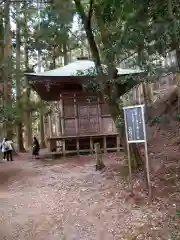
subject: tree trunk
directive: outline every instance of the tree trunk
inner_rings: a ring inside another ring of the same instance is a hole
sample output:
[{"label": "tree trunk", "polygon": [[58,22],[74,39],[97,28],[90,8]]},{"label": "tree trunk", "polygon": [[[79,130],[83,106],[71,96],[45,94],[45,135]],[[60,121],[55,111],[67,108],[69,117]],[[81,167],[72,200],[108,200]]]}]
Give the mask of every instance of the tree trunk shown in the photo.
[{"label": "tree trunk", "polygon": [[68,64],[68,60],[67,47],[66,41],[63,41],[63,55],[64,61],[64,65],[67,65]]},{"label": "tree trunk", "polygon": [[[117,102],[120,98],[122,96],[116,96],[116,99],[115,99],[111,97],[112,91],[111,92],[112,86],[109,86],[109,82],[110,78],[112,80],[114,76],[114,70],[116,69],[113,65],[114,58],[114,54],[112,53],[108,54],[105,56],[107,65],[108,65],[108,80],[107,78],[104,74],[101,65],[101,61],[99,52],[93,33],[91,25],[91,20],[93,8],[93,0],[90,1],[90,6],[89,10],[88,17],[87,17],[81,4],[80,0],[74,0],[76,7],[76,8],[80,15],[84,26],[87,38],[94,63],[97,70],[97,72],[101,77],[103,80],[103,85],[106,85],[106,87],[102,89],[102,93],[106,94],[109,98],[107,102],[109,106],[113,120],[116,121],[116,120],[119,115],[124,119],[124,116],[122,108],[119,108],[119,106]],[[133,157],[134,162],[137,162],[134,165],[138,166],[141,161],[142,163],[142,159],[137,147],[136,144],[131,146],[131,154]],[[106,29],[102,26],[103,22],[101,20],[101,23],[98,15],[99,22],[101,29],[101,34],[102,42],[104,46],[104,49],[108,49],[110,45],[110,44],[106,38],[105,33]],[[124,127],[122,127],[120,131],[121,135],[122,144],[124,148],[126,152],[126,143]],[[112,85],[111,82],[110,85]]]},{"label": "tree trunk", "polygon": [[[88,55],[88,59],[91,59],[91,52],[88,44],[87,49]],[[87,43],[86,42],[86,44],[87,44]]]},{"label": "tree trunk", "polygon": [[16,102],[18,111],[19,119],[17,125],[17,138],[18,150],[21,152],[25,151],[23,141],[23,134],[22,117],[22,113],[21,94],[21,86],[20,88],[21,82],[20,57],[20,18],[19,20],[20,14],[20,2],[16,2]]},{"label": "tree trunk", "polygon": [[[117,118],[121,118],[123,124],[118,130],[120,134],[121,143],[126,154],[127,156],[127,142],[125,133],[124,116],[123,108],[123,104],[122,102],[118,104],[117,103],[116,101],[110,100],[109,102],[109,106],[111,114],[112,117],[115,122]],[[137,146],[137,144],[133,143],[134,144],[130,144],[130,149],[131,165],[132,169],[136,169],[144,164],[144,162],[141,155],[139,150]]]},{"label": "tree trunk", "polygon": [[95,66],[99,75],[102,76],[103,71],[102,70],[100,56],[99,51],[97,47],[97,45],[95,41],[95,38],[92,31],[91,25],[92,9],[93,11],[92,5],[93,1],[91,1],[91,3],[89,11],[89,17],[87,17],[81,4],[80,0],[74,0],[76,8],[79,13],[80,17],[81,15],[82,23],[83,23],[86,34],[90,49],[92,56],[92,58],[95,64]]},{"label": "tree trunk", "polygon": [[70,48],[69,53],[68,62],[71,62],[72,60],[72,50]]},{"label": "tree trunk", "polygon": [[177,69],[177,79],[178,95],[178,114],[180,114],[180,85],[179,81],[180,65],[180,51],[178,38],[177,33],[177,20],[174,15],[173,13],[172,6],[172,0],[168,0],[168,11],[169,19],[170,19],[172,24],[171,33],[171,42],[172,50],[175,50],[176,52]]},{"label": "tree trunk", "polygon": [[[31,147],[32,143],[32,117],[30,107],[30,99],[31,89],[28,83],[27,76],[25,80],[26,86],[25,103],[26,107],[24,115],[25,135],[26,143],[28,148]],[[26,0],[24,3],[25,7],[24,5],[25,10],[24,13],[25,31],[24,38],[25,36],[25,45],[24,49],[25,59],[25,71],[28,72],[29,72],[29,58],[28,41],[28,34],[27,17],[27,12],[26,14],[27,5]]]},{"label": "tree trunk", "polygon": [[55,69],[56,67],[56,58],[57,57],[53,56],[52,63],[52,69]]},{"label": "tree trunk", "polygon": [[[28,81],[26,77],[26,92],[25,99],[26,97],[25,102],[26,108],[24,113],[24,117],[25,123],[24,122],[25,128],[25,135],[27,146],[28,147],[30,147],[32,144],[32,117],[30,107],[30,96],[31,90],[28,84]],[[25,70],[26,68],[28,72],[28,53],[26,47],[25,48]]]},{"label": "tree trunk", "polygon": [[[110,49],[112,45],[110,38],[109,40],[108,37],[107,30],[105,26],[105,24],[102,18],[101,17],[101,10],[96,4],[94,8],[96,20],[98,25],[101,37],[101,40],[103,44],[103,48],[106,49]],[[104,54],[104,56],[106,63],[108,66],[109,67],[109,73],[111,73],[112,70],[114,70],[115,67],[114,67],[115,55],[113,51],[106,51],[105,49]],[[110,69],[110,68],[114,68],[113,69]]]},{"label": "tree trunk", "polygon": [[180,51],[178,38],[177,33],[177,19],[175,19],[175,17],[173,13],[172,6],[172,0],[168,0],[168,11],[169,19],[170,19],[172,23],[171,34],[171,42],[172,50],[175,50],[176,51],[176,55],[177,61],[178,71],[180,71]]},{"label": "tree trunk", "polygon": [[2,69],[3,65],[4,49],[4,33],[3,18],[3,9],[4,8],[0,7],[0,82],[1,84],[3,79],[2,76]]},{"label": "tree trunk", "polygon": [[[3,17],[3,8],[4,7],[0,6],[0,103],[1,107],[5,108],[4,107],[4,94],[3,77],[3,66],[4,50],[4,34]],[[1,139],[4,135],[5,136],[3,124],[2,122],[0,125],[0,133],[1,131],[0,135]]]},{"label": "tree trunk", "polygon": [[85,42],[83,38],[83,35],[80,40],[81,43],[80,48],[80,56],[83,57],[84,57],[85,53],[84,55],[84,46]]},{"label": "tree trunk", "polygon": [[54,46],[56,45],[52,46],[52,62],[50,64],[50,70],[52,70],[56,68],[56,46]]},{"label": "tree trunk", "polygon": [[[12,76],[12,52],[11,48],[12,46],[11,41],[11,37],[10,18],[10,0],[6,0],[4,6],[4,60],[3,64],[4,64],[3,70],[4,86],[4,107],[7,109],[11,109],[12,107],[12,82],[11,78]],[[8,139],[12,139],[13,135],[13,131],[12,120],[8,118],[5,123],[5,126],[6,136]]]}]

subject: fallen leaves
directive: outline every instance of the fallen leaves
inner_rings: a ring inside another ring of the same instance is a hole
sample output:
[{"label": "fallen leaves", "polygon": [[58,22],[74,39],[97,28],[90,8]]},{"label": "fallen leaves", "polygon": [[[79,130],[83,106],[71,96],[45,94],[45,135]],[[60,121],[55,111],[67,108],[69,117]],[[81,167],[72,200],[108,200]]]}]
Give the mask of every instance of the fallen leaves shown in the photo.
[{"label": "fallen leaves", "polygon": [[[180,155],[172,143],[174,140],[159,129],[154,136],[154,142],[149,144],[150,156],[150,160],[154,170],[151,175],[153,198],[152,203],[148,205],[148,193],[145,185],[144,174],[142,170],[133,174],[133,194],[129,190],[129,186],[127,180],[127,166],[125,166],[124,156],[115,153],[104,155],[104,160],[107,167],[103,172],[96,172],[94,169],[94,159],[90,156],[82,156],[49,163],[39,162],[30,162],[26,159],[12,163],[21,171],[15,171],[8,167],[1,168],[3,173],[1,177],[6,180],[6,185],[2,180],[1,185],[3,195],[0,199],[0,226],[1,238],[7,237],[7,239],[50,240],[62,239],[71,240],[77,239],[80,240],[124,240],[167,239],[167,236],[178,236],[179,222],[179,216],[176,216],[176,212],[180,207],[180,196],[178,192],[180,184],[180,174],[177,159]],[[12,180],[7,182],[7,176]]]}]

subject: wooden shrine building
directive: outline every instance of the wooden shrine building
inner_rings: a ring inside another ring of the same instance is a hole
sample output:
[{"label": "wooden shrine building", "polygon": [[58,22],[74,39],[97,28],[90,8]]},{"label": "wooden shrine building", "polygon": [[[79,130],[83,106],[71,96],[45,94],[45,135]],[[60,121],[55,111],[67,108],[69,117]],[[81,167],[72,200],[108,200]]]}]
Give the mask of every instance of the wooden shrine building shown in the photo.
[{"label": "wooden shrine building", "polygon": [[[103,98],[103,97],[95,93],[92,95],[87,95],[83,89],[83,83],[89,80],[90,77],[84,74],[79,74],[83,72],[85,73],[90,70],[94,69],[94,61],[84,60],[78,60],[65,66],[54,70],[38,73],[28,73],[27,75],[30,86],[38,93],[42,100],[53,102],[54,110],[46,118],[44,122],[45,130],[45,134],[47,138],[48,148],[50,152],[55,151],[62,151],[63,155],[70,153],[74,153],[93,152],[94,142],[99,142],[104,151],[120,151],[120,139],[113,121],[109,112],[108,107]],[[128,74],[139,73],[136,70],[118,69],[118,74],[124,75]]]}]

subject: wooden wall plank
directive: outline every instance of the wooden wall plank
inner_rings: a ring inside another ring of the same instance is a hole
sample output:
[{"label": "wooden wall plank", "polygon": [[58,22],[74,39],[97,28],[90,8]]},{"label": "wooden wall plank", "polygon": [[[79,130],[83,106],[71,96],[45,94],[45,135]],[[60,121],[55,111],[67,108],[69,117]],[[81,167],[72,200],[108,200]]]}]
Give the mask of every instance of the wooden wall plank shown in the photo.
[{"label": "wooden wall plank", "polygon": [[101,99],[97,97],[88,97],[88,98],[83,95],[79,95],[73,94],[70,96],[71,95],[62,96],[63,100],[63,112],[64,114],[61,120],[62,125],[64,121],[64,133],[62,134],[69,135],[75,135],[89,134],[102,133],[111,132],[109,131],[115,132],[114,127],[113,121],[111,117],[109,112],[108,105]]},{"label": "wooden wall plank", "polygon": [[52,136],[52,119],[50,114],[49,113],[48,118],[49,130],[49,134],[51,138]]},{"label": "wooden wall plank", "polygon": [[100,103],[100,99],[98,96],[98,104],[97,102],[98,109],[98,113],[99,127],[99,132],[102,132],[102,124],[101,111]]},{"label": "wooden wall plank", "polygon": [[59,100],[60,108],[60,121],[61,123],[62,135],[64,135],[64,114],[63,109],[64,111],[63,105],[64,105],[63,101],[62,94],[60,94],[60,102]]},{"label": "wooden wall plank", "polygon": [[76,94],[74,94],[74,108],[75,122],[76,134],[78,135],[79,134],[79,130],[78,117],[77,103],[76,98]]}]

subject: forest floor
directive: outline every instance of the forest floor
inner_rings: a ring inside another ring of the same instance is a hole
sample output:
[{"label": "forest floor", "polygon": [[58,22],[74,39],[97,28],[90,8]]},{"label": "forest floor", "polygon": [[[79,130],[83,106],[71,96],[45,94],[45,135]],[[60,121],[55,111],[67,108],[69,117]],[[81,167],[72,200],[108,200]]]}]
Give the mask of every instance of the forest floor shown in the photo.
[{"label": "forest floor", "polygon": [[1,161],[0,166],[0,240],[103,240],[121,240],[149,239],[156,240],[180,239],[180,217],[178,211],[180,207],[180,152],[178,148],[177,135],[177,130],[175,126],[169,125],[163,128],[154,127],[151,131],[152,138],[149,142],[149,153],[151,165],[151,176],[153,192],[153,198],[152,202],[148,204],[147,191],[144,180],[143,170],[133,174],[134,195],[130,195],[127,179],[127,171],[123,154],[112,153],[104,156],[104,161],[106,165],[106,169],[101,172],[95,171],[95,159],[91,156],[84,156],[48,161],[50,160],[32,160],[29,153],[22,154],[16,158],[14,162],[5,162]]}]

